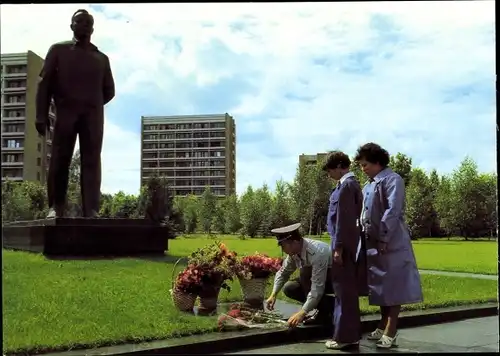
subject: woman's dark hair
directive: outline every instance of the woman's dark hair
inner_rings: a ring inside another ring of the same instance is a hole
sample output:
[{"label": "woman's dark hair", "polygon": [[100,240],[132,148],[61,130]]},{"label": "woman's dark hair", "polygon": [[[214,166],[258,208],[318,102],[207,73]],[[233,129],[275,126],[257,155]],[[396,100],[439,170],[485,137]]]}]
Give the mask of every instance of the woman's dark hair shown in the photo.
[{"label": "woman's dark hair", "polygon": [[390,160],[390,156],[387,150],[383,149],[380,145],[370,142],[363,145],[358,148],[355,158],[355,162],[359,162],[362,158],[372,164],[379,164],[384,168],[388,167]]},{"label": "woman's dark hair", "polygon": [[331,151],[327,156],[322,168],[325,171],[329,169],[335,169],[340,167],[341,168],[345,169],[350,167],[351,162],[348,156],[344,153],[340,151]]}]

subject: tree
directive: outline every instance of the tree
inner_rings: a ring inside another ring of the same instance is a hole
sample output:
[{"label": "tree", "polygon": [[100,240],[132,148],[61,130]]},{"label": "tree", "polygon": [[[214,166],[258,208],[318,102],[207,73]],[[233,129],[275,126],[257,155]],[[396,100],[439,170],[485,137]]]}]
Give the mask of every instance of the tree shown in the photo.
[{"label": "tree", "polygon": [[271,228],[272,220],[272,196],[266,183],[263,186],[255,191],[255,201],[257,205],[257,210],[259,214],[259,218],[260,222],[258,231],[258,235],[264,237],[269,236]]},{"label": "tree", "polygon": [[138,200],[136,196],[126,194],[120,190],[118,193],[114,195],[111,204],[111,216],[115,218],[137,218],[138,206]]},{"label": "tree", "polygon": [[405,182],[405,186],[408,186],[411,178],[412,163],[412,159],[406,155],[398,152],[395,156],[391,156],[389,165],[392,169],[395,172],[401,176]]},{"label": "tree", "polygon": [[452,175],[452,193],[453,205],[451,209],[453,224],[458,230],[461,236],[466,238],[474,236],[474,232],[480,223],[477,218],[481,198],[479,193],[479,178],[477,169],[477,165],[470,157],[466,157],[461,163],[458,169],[455,170]]},{"label": "tree", "polygon": [[185,232],[189,234],[193,233],[197,230],[198,214],[198,198],[193,195],[189,195],[184,197],[185,201],[183,218],[185,227]]},{"label": "tree", "polygon": [[437,213],[436,206],[436,201],[439,188],[440,180],[439,176],[436,170],[437,169],[433,169],[429,176],[429,184],[432,200],[432,206],[431,227],[431,231],[430,236],[441,236],[442,234],[440,226],[439,217]]},{"label": "tree", "polygon": [[70,165],[69,170],[68,182],[67,197],[67,201],[65,209],[65,214],[68,216],[74,216],[72,217],[82,216],[82,207],[81,184],[80,180],[81,164],[81,158],[79,150],[76,150],[73,155]]},{"label": "tree", "polygon": [[222,234],[226,234],[227,233],[226,226],[226,210],[227,212],[226,206],[227,202],[226,198],[221,198],[223,199],[217,199],[215,211],[213,213],[213,229],[218,232]]},{"label": "tree", "polygon": [[240,205],[237,196],[234,194],[227,197],[224,205],[225,213],[225,225],[226,223],[225,229],[228,233],[232,233],[232,234],[236,233],[240,230],[242,226],[240,218]]},{"label": "tree", "polygon": [[326,227],[326,222],[329,206],[329,199],[334,185],[332,181],[328,176],[328,175],[322,168],[324,162],[318,162],[314,169],[313,175],[315,191],[313,203],[313,209],[312,223],[310,227],[309,234],[318,235],[322,234]]},{"label": "tree", "polygon": [[497,231],[496,231],[498,223],[497,210],[497,178],[495,174],[487,173],[479,174],[478,180],[479,204],[478,219],[482,222],[481,230],[479,235],[482,236],[487,235],[491,238],[497,236]]},{"label": "tree", "polygon": [[291,203],[289,195],[289,190],[287,184],[282,180],[278,180],[276,183],[275,192],[274,196],[272,200],[271,219],[271,228],[276,228],[286,226],[293,223],[291,216]]},{"label": "tree", "polygon": [[447,236],[451,235],[456,231],[454,224],[453,213],[453,209],[454,200],[452,195],[453,193],[451,179],[446,176],[442,176],[437,190],[435,199],[434,203],[438,218],[439,219],[440,227]]},{"label": "tree", "polygon": [[244,234],[253,238],[257,236],[261,225],[261,213],[259,210],[259,205],[257,201],[256,194],[252,187],[249,185],[244,193],[241,198],[240,209],[242,228]]},{"label": "tree", "polygon": [[100,206],[99,215],[103,218],[110,218],[112,217],[112,213],[113,195],[109,194],[105,194],[101,193]]},{"label": "tree", "polygon": [[202,195],[199,199],[199,214],[198,216],[200,224],[204,232],[210,234],[214,216],[214,212],[216,211],[217,203],[215,195],[212,192],[210,186],[206,186],[204,191]]},{"label": "tree", "polygon": [[24,190],[22,184],[8,179],[2,182],[2,222],[9,222],[27,220],[33,219],[31,208],[31,203]]},{"label": "tree", "polygon": [[406,208],[406,217],[409,229],[413,238],[431,236],[431,231],[433,215],[433,198],[431,193],[432,189],[428,178],[426,174],[423,170],[417,168],[412,170],[411,175],[411,180],[406,190],[407,201]]},{"label": "tree", "polygon": [[308,165],[302,162],[299,162],[294,179],[293,183],[289,185],[292,198],[292,215],[295,221],[300,222],[306,231],[310,231],[312,228],[312,222],[314,214],[314,203],[316,199],[316,190],[311,188],[315,186],[314,176],[315,172],[315,167],[311,165]]}]

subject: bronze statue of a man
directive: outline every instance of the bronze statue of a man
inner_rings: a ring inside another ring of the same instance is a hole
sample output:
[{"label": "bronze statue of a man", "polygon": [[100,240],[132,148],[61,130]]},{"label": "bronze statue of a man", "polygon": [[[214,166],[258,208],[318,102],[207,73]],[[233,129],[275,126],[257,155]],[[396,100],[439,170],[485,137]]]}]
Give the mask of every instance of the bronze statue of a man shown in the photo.
[{"label": "bronze statue of a man", "polygon": [[70,28],[73,32],[73,40],[57,43],[50,47],[42,70],[37,95],[36,128],[39,134],[44,135],[50,126],[48,116],[51,100],[54,99],[56,110],[56,117],[47,185],[49,209],[48,218],[63,217],[68,185],[69,168],[72,158],[77,134],[79,138],[81,162],[81,174],[80,179],[83,217],[96,217],[99,210],[101,178],[101,156],[104,120],[104,105],[111,101],[115,95],[114,81],[108,57],[90,42],[93,32],[94,18],[85,10],[77,10],[72,17]]}]

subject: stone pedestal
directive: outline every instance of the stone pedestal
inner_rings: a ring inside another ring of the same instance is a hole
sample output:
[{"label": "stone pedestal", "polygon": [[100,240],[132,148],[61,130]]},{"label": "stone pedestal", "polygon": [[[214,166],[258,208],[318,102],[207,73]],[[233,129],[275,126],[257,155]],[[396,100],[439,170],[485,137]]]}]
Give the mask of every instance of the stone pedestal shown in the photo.
[{"label": "stone pedestal", "polygon": [[48,256],[128,256],[151,255],[163,255],[168,248],[168,239],[173,238],[169,228],[152,224],[149,220],[141,219],[107,219],[67,218],[50,219],[16,222],[4,225],[2,232],[3,248],[8,249],[28,251],[42,253]]}]

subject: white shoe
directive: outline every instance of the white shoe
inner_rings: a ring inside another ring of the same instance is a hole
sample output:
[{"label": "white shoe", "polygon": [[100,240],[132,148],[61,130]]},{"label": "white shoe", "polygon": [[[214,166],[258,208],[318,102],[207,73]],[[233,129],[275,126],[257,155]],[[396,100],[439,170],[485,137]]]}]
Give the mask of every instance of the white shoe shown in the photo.
[{"label": "white shoe", "polygon": [[344,349],[350,347],[358,346],[359,344],[359,342],[351,343],[339,343],[334,340],[329,340],[327,341],[326,341],[325,345],[327,349],[338,350]]},{"label": "white shoe", "polygon": [[380,329],[377,328],[376,330],[368,334],[367,339],[369,340],[378,341],[383,336],[384,330]]},{"label": "white shoe", "polygon": [[398,334],[395,335],[395,336],[391,338],[386,335],[382,335],[382,336],[379,341],[378,340],[375,347],[388,349],[392,347],[396,347],[398,346],[397,341]]}]

